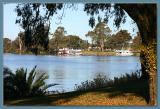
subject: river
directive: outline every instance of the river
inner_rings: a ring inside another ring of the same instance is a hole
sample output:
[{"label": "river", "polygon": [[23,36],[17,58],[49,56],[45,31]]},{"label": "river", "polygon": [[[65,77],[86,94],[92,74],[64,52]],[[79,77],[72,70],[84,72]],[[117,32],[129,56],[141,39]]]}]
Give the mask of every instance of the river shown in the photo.
[{"label": "river", "polygon": [[51,89],[48,90],[68,91],[70,91],[74,90],[74,88],[75,84],[79,84],[84,81],[88,80],[92,80],[97,74],[103,74],[112,79],[116,77],[120,76],[126,73],[130,73],[135,72],[135,71],[140,69],[140,61],[139,57],[133,56],[62,56],[42,55],[37,55],[39,56],[31,55],[26,55],[8,54],[4,54],[3,57],[3,64],[4,66],[9,68],[14,72],[16,69],[21,67],[26,68],[29,72],[36,64],[37,66],[37,71],[44,72],[45,72],[49,75],[49,79],[45,82],[50,83],[57,83],[60,85],[55,86]]}]

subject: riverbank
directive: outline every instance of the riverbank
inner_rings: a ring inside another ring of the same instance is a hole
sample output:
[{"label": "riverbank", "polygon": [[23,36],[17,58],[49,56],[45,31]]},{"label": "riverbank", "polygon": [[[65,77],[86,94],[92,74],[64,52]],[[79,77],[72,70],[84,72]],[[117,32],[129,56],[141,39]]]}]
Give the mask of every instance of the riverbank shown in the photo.
[{"label": "riverbank", "polygon": [[30,105],[34,105],[53,106],[58,105],[75,106],[112,106],[118,106],[122,105],[128,106],[130,105],[135,106],[133,105],[142,106],[146,106],[147,104],[146,100],[142,97],[133,93],[128,93],[114,92],[112,88],[102,88],[104,89],[99,89],[92,91],[76,91],[59,94],[54,94],[49,96],[39,97],[30,98],[24,99],[10,100],[6,100],[4,101],[4,105],[23,105],[21,106]]},{"label": "riverbank", "polygon": [[82,55],[85,56],[116,56],[116,52],[109,52],[103,51],[105,52],[97,51],[82,51]]},{"label": "riverbank", "polygon": [[[98,74],[93,80],[87,80],[83,82],[80,83],[82,84],[75,84],[74,91],[70,92],[62,92],[57,94],[53,93],[44,93],[44,95],[40,97],[40,96],[35,95],[33,98],[33,95],[24,97],[20,99],[20,97],[16,99],[8,99],[7,101],[7,97],[4,101],[4,105],[15,105],[13,106],[19,105],[23,106],[28,105],[40,105],[45,106],[43,105],[50,106],[60,105],[73,106],[100,106],[118,106],[123,105],[128,106],[130,105],[135,106],[135,105],[139,106],[143,106],[148,105],[148,89],[147,85],[149,83],[145,80],[141,79],[140,72],[141,71],[137,71],[137,72],[130,74],[126,74],[120,77],[116,77],[112,80],[105,75]],[[50,94],[52,95],[47,95]]]},{"label": "riverbank", "polygon": [[[105,52],[97,51],[82,51],[82,55],[85,56],[117,56],[117,53],[113,51],[103,51]],[[140,53],[133,53],[133,56],[140,56]]]},{"label": "riverbank", "polygon": [[[117,56],[116,53],[117,52],[111,51],[103,51],[105,52],[97,51],[82,51],[82,54],[80,55],[85,56]],[[38,55],[49,55],[58,56],[56,54],[44,53],[39,53],[41,54],[36,54]],[[35,54],[34,54],[30,52],[24,53],[26,52],[22,52],[21,55],[35,55]],[[140,56],[140,53],[133,53],[133,56]],[[10,54],[17,54],[17,55],[20,53],[7,53]]]}]

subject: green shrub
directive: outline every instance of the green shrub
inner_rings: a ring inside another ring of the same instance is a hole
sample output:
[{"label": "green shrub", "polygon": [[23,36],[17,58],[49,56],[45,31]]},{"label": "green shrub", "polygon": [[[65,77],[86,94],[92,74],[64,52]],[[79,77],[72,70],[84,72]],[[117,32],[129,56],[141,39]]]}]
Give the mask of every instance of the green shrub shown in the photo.
[{"label": "green shrub", "polygon": [[111,87],[124,86],[129,84],[133,84],[140,81],[141,73],[142,72],[137,70],[136,72],[129,74],[126,73],[126,74],[119,77],[114,77],[114,79],[108,79],[107,76],[99,74],[92,80],[91,81],[87,80],[88,81],[83,82],[79,85],[76,84],[75,86],[75,90],[77,91],[81,91],[92,90],[102,88]]},{"label": "green shrub", "polygon": [[33,96],[45,95],[46,91],[46,89],[55,85],[58,85],[56,84],[48,84],[48,86],[45,82],[46,79],[48,79],[48,75],[45,73],[36,72],[35,69],[36,69],[36,65],[28,74],[27,72],[27,68],[25,71],[23,68],[17,69],[15,73],[11,73],[13,72],[8,68],[4,68],[3,70],[4,76],[4,98],[21,98]]}]

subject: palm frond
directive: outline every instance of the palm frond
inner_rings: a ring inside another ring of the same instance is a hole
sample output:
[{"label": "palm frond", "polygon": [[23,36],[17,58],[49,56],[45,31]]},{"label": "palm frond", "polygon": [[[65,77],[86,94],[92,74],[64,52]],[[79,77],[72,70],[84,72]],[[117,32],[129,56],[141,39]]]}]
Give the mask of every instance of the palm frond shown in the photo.
[{"label": "palm frond", "polygon": [[29,74],[27,81],[27,83],[29,86],[30,88],[31,86],[32,85],[37,72],[35,72],[35,70],[37,66],[35,66],[31,71]]},{"label": "palm frond", "polygon": [[60,84],[47,84],[49,85],[44,85],[46,86],[42,87],[42,91],[44,91],[49,88]]},{"label": "palm frond", "polygon": [[48,79],[48,75],[45,74],[47,73],[42,73],[37,79],[37,81],[36,79],[32,86],[33,89],[38,89],[39,87],[39,89],[45,85],[46,85],[45,80]]}]

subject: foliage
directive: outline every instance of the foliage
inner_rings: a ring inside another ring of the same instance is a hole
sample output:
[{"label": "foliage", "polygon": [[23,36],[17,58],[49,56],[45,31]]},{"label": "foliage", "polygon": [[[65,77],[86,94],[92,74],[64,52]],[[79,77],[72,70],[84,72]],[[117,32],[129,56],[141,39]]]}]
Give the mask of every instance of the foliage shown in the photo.
[{"label": "foliage", "polygon": [[119,77],[114,77],[114,79],[113,80],[108,78],[107,77],[107,76],[99,74],[92,80],[91,81],[87,80],[88,81],[83,82],[79,85],[75,85],[75,90],[81,91],[92,90],[98,89],[101,88],[113,87],[117,87],[122,86],[122,87],[126,84],[130,84],[130,83],[134,84],[133,83],[138,81],[138,83],[141,77],[140,72],[141,71],[136,71],[135,73],[127,74],[126,72],[126,74]]},{"label": "foliage", "polygon": [[[156,39],[157,29],[157,8],[156,4],[116,4],[98,3],[86,3],[84,9],[84,11],[88,14],[86,15],[90,15],[89,25],[92,27],[96,26],[95,25],[95,20],[94,15],[99,14],[100,11],[103,11],[105,13],[105,17],[103,20],[103,21],[108,22],[108,20],[109,18],[114,16],[114,24],[117,26],[115,27],[119,27],[122,22],[123,24],[126,20],[126,16],[125,12],[127,12],[130,17],[136,22],[138,27],[140,31],[141,36],[143,40],[142,41],[143,44],[148,45],[152,39]],[[38,31],[42,29],[35,29],[39,27],[37,26],[44,27],[45,25],[47,20],[43,20],[47,18],[48,19],[59,10],[64,6],[61,4],[47,4],[43,5],[46,9],[46,13],[44,17],[40,15],[39,9],[40,5],[38,4],[23,4],[21,8],[18,5],[16,11],[17,12],[17,16],[21,18],[16,21],[16,22],[21,24],[25,31],[25,39],[26,37],[25,43],[30,47],[33,42],[34,41],[30,39],[32,39],[34,35],[30,33],[34,33],[34,29],[38,34]],[[155,98],[153,97],[149,97],[154,101],[150,104],[155,105],[156,99],[154,100],[151,98]],[[46,40],[42,42],[46,43],[43,45],[47,45],[48,40]],[[115,9],[111,10],[111,8],[112,7]],[[145,69],[147,68],[143,67],[141,68]],[[100,17],[97,18],[101,19]],[[149,64],[151,63],[146,63]],[[157,92],[152,92],[155,93]]]},{"label": "foliage", "polygon": [[[118,27],[119,27],[121,22],[123,22],[123,24],[126,20],[126,16],[124,11],[121,7],[116,4],[112,5],[114,4],[100,3],[86,3],[84,9],[84,11],[88,14],[86,15],[90,15],[89,24],[92,28],[93,27],[95,26],[95,19],[94,15],[96,15],[100,13],[100,11],[104,12],[105,14],[105,16],[103,20],[104,21],[107,23],[110,17],[113,16],[114,16],[114,24]],[[115,8],[113,9],[113,11],[111,7]],[[100,17],[99,15],[98,20]]]},{"label": "foliage", "polygon": [[11,52],[16,53],[20,52],[19,51],[19,42],[18,38],[19,37],[15,38],[16,39],[12,41],[12,48],[11,46],[12,50]]},{"label": "foliage", "polygon": [[58,85],[56,84],[48,84],[48,86],[45,82],[46,79],[48,79],[48,75],[47,77],[46,73],[40,73],[35,71],[36,69],[36,65],[28,74],[27,72],[27,68],[25,71],[23,68],[17,69],[15,73],[12,73],[12,71],[10,69],[6,68],[5,67],[3,71],[4,75],[4,98],[19,98],[30,97],[42,95],[45,95],[46,89],[55,85]]},{"label": "foliage", "polygon": [[81,39],[79,36],[73,35],[67,35],[69,36],[65,36],[69,39],[67,46],[68,48],[79,49],[83,49],[87,48],[87,42],[86,41]]},{"label": "foliage", "polygon": [[[38,54],[52,54],[52,55],[57,53],[57,42],[58,40],[58,44],[59,48],[66,48],[81,49],[87,49],[88,45],[88,42],[84,40],[82,40],[79,36],[73,35],[69,35],[65,36],[61,37],[63,38],[58,38],[58,36],[56,40],[55,37],[51,38],[49,41],[49,47],[48,51],[44,50],[42,47],[38,47]],[[11,41],[12,42],[7,43],[9,42],[5,41],[5,37],[4,40],[4,47],[5,53],[19,53],[20,50],[19,45],[19,37],[16,38],[16,39],[12,41],[9,39],[7,39]],[[23,44],[22,42],[22,53],[27,54],[25,53],[29,54],[33,54],[28,50],[27,50]]]},{"label": "foliage", "polygon": [[142,64],[146,67],[146,72],[150,75],[157,75],[155,74],[157,69],[156,64],[156,42],[154,41],[150,43],[149,42],[148,46],[142,45],[141,50],[143,56],[145,56],[145,57],[142,61],[141,59]]},{"label": "foliage", "polygon": [[142,45],[141,50],[141,57],[144,57],[140,59],[142,60],[141,61],[144,68],[145,66],[145,71],[143,71],[143,78],[148,80],[148,87],[149,87],[148,89],[150,93],[149,92],[150,96],[150,103],[156,105],[156,102],[155,101],[157,97],[157,78],[156,80],[157,76],[157,67],[156,58],[157,60],[156,51],[156,41],[154,40],[152,41],[146,46],[147,45]]},{"label": "foliage", "polygon": [[122,95],[123,96],[128,93],[132,93],[142,97],[146,100],[147,103],[149,103],[149,92],[148,81],[146,79],[142,79],[142,75],[140,70],[137,70],[137,71],[130,74],[121,75],[120,77],[114,77],[114,79],[110,79],[106,78],[107,77],[103,75],[95,77],[93,80],[89,81],[88,80],[84,82],[83,82],[79,85],[75,85],[75,89],[76,91],[85,92],[96,91],[103,90],[103,93],[105,89],[107,91],[105,92],[110,92],[109,98],[110,97],[114,97]]},{"label": "foliage", "polygon": [[56,46],[56,50],[60,49],[59,48],[60,43],[61,44],[64,37],[66,33],[65,29],[63,28],[65,27],[60,27],[62,26],[58,27],[57,28],[54,33],[53,35],[52,33],[53,37],[52,37],[54,41]]},{"label": "foliage", "polygon": [[141,38],[140,33],[137,33],[137,36],[134,37],[133,42],[131,46],[133,50],[137,51],[140,50],[140,49],[142,42]]},{"label": "foliage", "polygon": [[75,86],[75,90],[80,91],[91,90],[99,88],[103,88],[107,86],[107,84],[105,84],[109,81],[108,80],[107,76],[99,74],[91,81],[87,80],[88,81],[83,82],[79,85],[76,84]]},{"label": "foliage", "polygon": [[87,42],[83,40],[78,36],[74,35],[67,35],[66,37],[65,33],[66,34],[65,28],[60,26],[61,27],[58,27],[52,35],[53,35],[53,36],[49,43],[49,48],[52,53],[55,52],[55,53],[59,50],[57,49],[64,48],[69,48],[78,49],[82,49],[87,48]]},{"label": "foliage", "polygon": [[[61,4],[44,4],[42,5],[38,3],[29,3],[27,4],[21,4],[17,5],[16,9],[15,10],[17,14],[17,16],[16,23],[20,24],[20,25],[24,30],[25,35],[24,39],[24,43],[27,49],[31,51],[36,54],[37,54],[38,50],[38,47],[41,46],[45,49],[48,49],[48,42],[49,38],[48,38],[50,26],[50,17],[57,13],[58,12],[56,11],[61,9],[63,5]],[[46,8],[45,12],[45,16],[44,17],[41,11],[40,11],[42,7],[44,7]]]},{"label": "foliage", "polygon": [[4,53],[12,51],[11,50],[12,44],[11,46],[12,43],[10,39],[8,38],[4,38],[3,41],[3,47]]},{"label": "foliage", "polygon": [[102,52],[103,50],[104,52],[104,44],[107,40],[109,36],[110,38],[110,33],[111,31],[109,27],[103,22],[100,21],[95,27],[93,31],[89,31],[86,35],[86,36],[90,36],[92,40],[92,43],[93,45],[93,41],[97,46],[100,46]]},{"label": "foliage", "polygon": [[83,56],[116,56],[116,53],[113,51],[105,51],[103,52],[99,51],[95,51],[91,50],[93,51],[89,51],[83,50],[85,51],[82,51]]},{"label": "foliage", "polygon": [[127,48],[128,47],[128,43],[132,38],[130,35],[127,30],[120,30],[120,31],[116,33],[116,34],[111,36],[107,41],[105,44],[106,44],[106,48],[107,48],[110,49],[108,48],[113,49],[118,49]]},{"label": "foliage", "polygon": [[92,47],[94,46],[92,45],[97,43],[97,39],[96,35],[94,31],[87,31],[89,32],[85,34],[86,37],[90,37],[91,39]]}]

